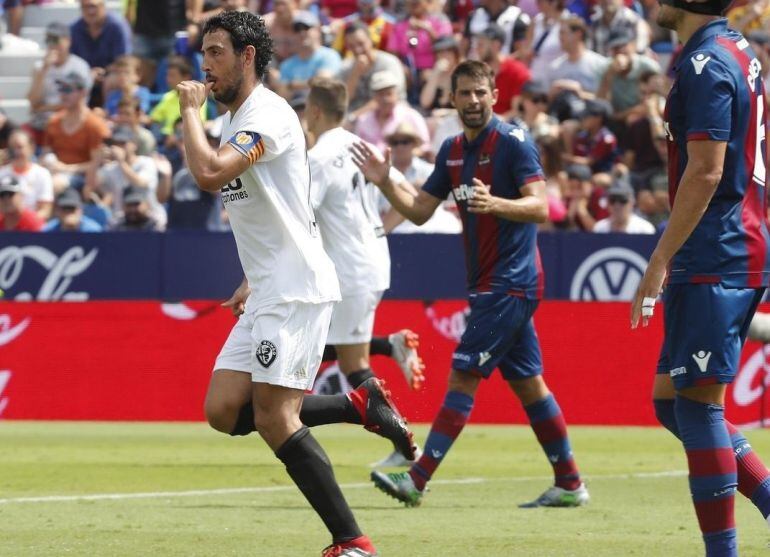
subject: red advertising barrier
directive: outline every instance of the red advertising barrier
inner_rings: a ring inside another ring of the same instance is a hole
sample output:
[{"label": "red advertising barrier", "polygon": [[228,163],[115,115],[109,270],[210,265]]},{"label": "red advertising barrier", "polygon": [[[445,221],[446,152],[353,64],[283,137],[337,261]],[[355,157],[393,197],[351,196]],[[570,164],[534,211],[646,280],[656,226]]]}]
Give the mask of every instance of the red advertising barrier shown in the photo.
[{"label": "red advertising barrier", "polygon": [[[10,303],[0,304],[0,417],[7,419],[126,420],[195,421],[203,419],[202,404],[214,358],[235,320],[215,302],[193,302],[169,306],[154,302]],[[654,425],[655,421],[649,396],[661,338],[661,319],[655,319],[649,328],[631,331],[628,325],[628,303],[543,302],[535,316],[542,345],[548,385],[556,395],[570,424]],[[465,301],[414,302],[384,301],[377,312],[376,333],[383,334],[407,327],[421,334],[420,352],[425,361],[427,380],[421,392],[409,392],[398,368],[389,358],[374,357],[373,369],[386,380],[401,410],[411,422],[431,422],[443,398],[452,350],[464,327]],[[735,424],[753,424],[762,419],[765,407],[763,383],[766,379],[766,350],[760,345],[750,342],[744,351],[741,370],[728,395],[728,415]],[[481,386],[471,419],[477,423],[525,423],[525,416],[508,386],[497,375]]]}]

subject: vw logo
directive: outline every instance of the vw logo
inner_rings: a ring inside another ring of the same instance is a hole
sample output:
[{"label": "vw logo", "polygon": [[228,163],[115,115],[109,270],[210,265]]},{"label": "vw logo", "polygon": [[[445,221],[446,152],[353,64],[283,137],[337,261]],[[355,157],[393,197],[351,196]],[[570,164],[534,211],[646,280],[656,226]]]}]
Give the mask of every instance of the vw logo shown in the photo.
[{"label": "vw logo", "polygon": [[611,247],[599,250],[586,258],[576,271],[571,284],[570,293],[570,299],[574,301],[631,301],[647,266],[647,260],[636,252],[622,247]]}]

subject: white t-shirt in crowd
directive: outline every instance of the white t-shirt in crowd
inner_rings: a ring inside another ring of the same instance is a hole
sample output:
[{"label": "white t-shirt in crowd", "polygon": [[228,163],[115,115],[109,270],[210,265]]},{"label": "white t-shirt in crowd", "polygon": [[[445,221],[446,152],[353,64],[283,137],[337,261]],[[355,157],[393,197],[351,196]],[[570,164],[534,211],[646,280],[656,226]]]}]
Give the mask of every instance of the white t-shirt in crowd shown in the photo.
[{"label": "white t-shirt in crowd", "polygon": [[0,176],[4,177],[8,175],[14,176],[21,184],[25,207],[32,210],[36,210],[38,202],[53,202],[54,198],[54,191],[52,177],[49,171],[45,168],[35,163],[31,163],[29,167],[23,171],[18,170],[11,165],[6,165],[0,169]]},{"label": "white t-shirt in crowd", "polygon": [[[315,145],[308,153],[312,178],[311,199],[322,235],[324,247],[334,263],[342,292],[346,296],[373,291],[384,291],[390,287],[390,258],[388,246],[378,208],[378,188],[366,180],[353,161],[348,146],[360,141],[359,137],[342,128],[338,127],[321,134]],[[405,180],[403,175],[391,166],[390,179],[395,183]]]},{"label": "white t-shirt in crowd", "polygon": [[[614,231],[631,234],[653,234],[657,232],[653,224],[641,217],[635,214],[632,214],[625,230],[621,231]],[[595,223],[593,230],[593,232],[600,233],[605,233],[614,232],[611,229],[611,222],[609,218],[605,218]]]},{"label": "white t-shirt in crowd", "polygon": [[251,312],[272,304],[290,302],[320,303],[340,300],[339,285],[333,263],[325,251],[310,202],[310,177],[304,133],[295,113],[285,100],[260,84],[254,89],[235,114],[227,113],[224,119],[220,146],[228,143],[253,161],[252,165],[234,181],[222,186],[221,195],[235,239],[242,267],[251,291],[245,310]]}]

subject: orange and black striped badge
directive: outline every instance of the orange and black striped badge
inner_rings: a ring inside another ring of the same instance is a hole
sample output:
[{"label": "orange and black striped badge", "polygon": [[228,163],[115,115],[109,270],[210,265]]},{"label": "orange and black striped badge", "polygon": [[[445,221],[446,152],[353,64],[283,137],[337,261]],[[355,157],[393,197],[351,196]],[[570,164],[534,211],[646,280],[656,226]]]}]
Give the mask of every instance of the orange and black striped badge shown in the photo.
[{"label": "orange and black striped badge", "polygon": [[239,131],[230,138],[228,143],[247,158],[252,165],[261,157],[264,152],[265,147],[264,142],[259,133],[248,131]]}]

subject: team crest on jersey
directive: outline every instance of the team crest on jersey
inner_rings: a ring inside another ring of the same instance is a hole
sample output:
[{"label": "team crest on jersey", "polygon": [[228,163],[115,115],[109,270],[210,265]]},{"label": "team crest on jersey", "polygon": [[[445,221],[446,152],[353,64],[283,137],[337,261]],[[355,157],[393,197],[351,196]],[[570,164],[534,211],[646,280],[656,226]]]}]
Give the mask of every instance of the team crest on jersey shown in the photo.
[{"label": "team crest on jersey", "polygon": [[255,355],[257,359],[263,367],[267,368],[276,360],[277,352],[275,345],[271,342],[267,340],[262,340],[256,350],[256,354]]},{"label": "team crest on jersey", "polygon": [[262,155],[265,149],[264,141],[259,133],[248,131],[239,131],[228,140],[228,143],[247,158],[251,164],[255,163]]},{"label": "team crest on jersey", "polygon": [[248,134],[243,132],[239,132],[235,137],[235,142],[240,145],[246,145],[252,142],[252,137]]}]

